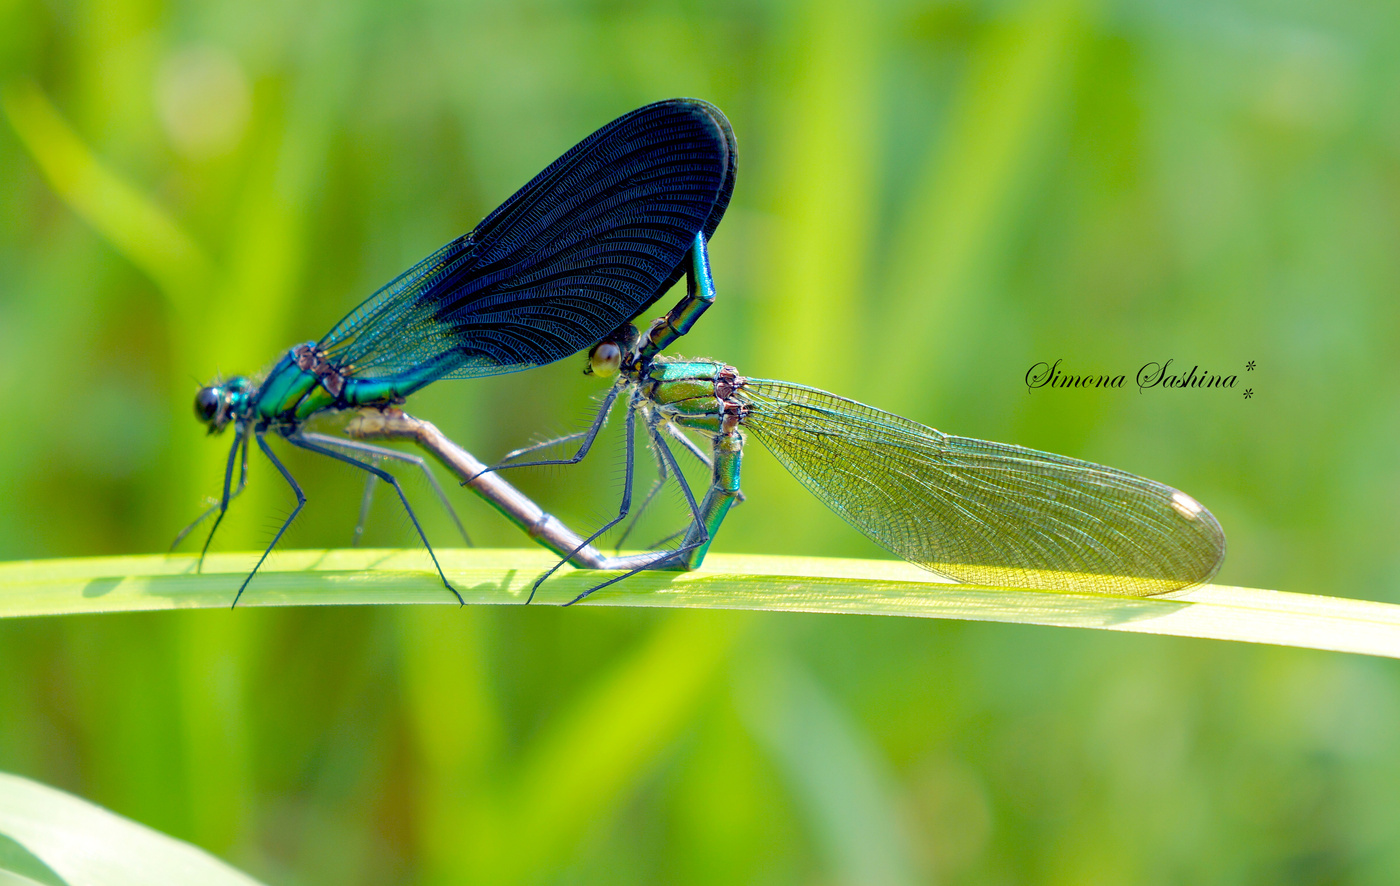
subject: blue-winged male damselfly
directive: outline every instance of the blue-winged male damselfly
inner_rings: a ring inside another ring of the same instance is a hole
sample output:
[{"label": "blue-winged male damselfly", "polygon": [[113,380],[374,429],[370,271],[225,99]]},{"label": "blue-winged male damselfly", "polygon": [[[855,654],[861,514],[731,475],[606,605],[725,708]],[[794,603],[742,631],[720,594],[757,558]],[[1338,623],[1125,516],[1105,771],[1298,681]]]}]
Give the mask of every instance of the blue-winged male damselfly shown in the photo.
[{"label": "blue-winged male damselfly", "polygon": [[646,309],[686,274],[689,293],[670,314],[674,324],[654,342],[657,349],[684,332],[714,298],[705,245],[720,221],[732,192],[737,158],[733,133],[722,112],[705,102],[679,98],[646,106],[608,123],[556,160],[467,234],[448,243],[371,296],[318,341],[292,347],[260,383],[244,376],[218,381],[197,392],[195,414],[214,434],[234,426],[221,499],[175,539],[177,543],[204,518],[217,514],[200,559],[232,500],[246,487],[249,440],[254,440],[293,490],[298,502],[238,591],[234,604],[306,502],[304,493],[264,439],[269,432],[295,446],[351,464],[390,484],[397,492],[446,587],[454,593],[396,479],[380,467],[340,449],[375,457],[406,458],[392,450],[309,432],[303,425],[319,413],[365,407],[390,407],[436,379],[484,377],[544,365],[590,346]]}]

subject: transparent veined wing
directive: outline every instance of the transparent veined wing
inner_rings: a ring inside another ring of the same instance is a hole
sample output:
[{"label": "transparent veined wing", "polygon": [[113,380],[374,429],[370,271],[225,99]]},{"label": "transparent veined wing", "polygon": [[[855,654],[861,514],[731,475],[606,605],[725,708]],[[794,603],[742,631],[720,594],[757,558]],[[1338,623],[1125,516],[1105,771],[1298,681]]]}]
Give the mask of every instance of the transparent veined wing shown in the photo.
[{"label": "transparent veined wing", "polygon": [[798,480],[827,505],[870,538],[906,560],[964,583],[1144,596],[1167,592],[1208,581],[1219,569],[1225,554],[1225,537],[1214,516],[1191,497],[1171,487],[1109,467],[1016,446],[954,436],[826,392],[789,383],[750,379],[738,394],[753,410],[742,422]]}]

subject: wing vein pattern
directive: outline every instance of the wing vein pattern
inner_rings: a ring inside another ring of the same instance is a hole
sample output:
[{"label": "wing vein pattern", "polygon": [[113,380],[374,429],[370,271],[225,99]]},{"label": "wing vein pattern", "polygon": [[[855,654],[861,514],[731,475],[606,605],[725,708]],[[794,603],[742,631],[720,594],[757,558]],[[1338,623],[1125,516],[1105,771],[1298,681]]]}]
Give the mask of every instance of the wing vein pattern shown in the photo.
[{"label": "wing vein pattern", "polygon": [[1214,517],[1177,489],[1109,467],[1020,447],[945,434],[912,421],[819,390],[784,382],[750,379],[739,393],[752,410],[743,423],[801,483],[848,522],[890,551],[925,568],[969,584],[1085,591],[1145,597],[1208,581],[1219,568],[1225,553],[1224,534]]},{"label": "wing vein pattern", "polygon": [[733,188],[736,156],[733,131],[720,111],[699,100],[682,99],[655,103],[620,117],[580,142],[524,186],[469,233],[445,245],[364,301],[319,342],[319,346],[345,374],[364,379],[388,378],[424,366],[436,367],[435,378],[467,378],[510,372],[551,362],[595,344],[600,336],[639,315],[684,274],[684,257],[698,232],[709,238],[721,219]]}]

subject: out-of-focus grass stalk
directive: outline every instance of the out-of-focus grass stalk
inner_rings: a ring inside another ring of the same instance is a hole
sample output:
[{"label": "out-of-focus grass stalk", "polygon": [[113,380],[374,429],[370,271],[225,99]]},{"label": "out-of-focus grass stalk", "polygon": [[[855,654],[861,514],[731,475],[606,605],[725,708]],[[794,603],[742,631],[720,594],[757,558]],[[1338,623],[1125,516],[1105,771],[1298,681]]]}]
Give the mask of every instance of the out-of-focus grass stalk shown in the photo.
[{"label": "out-of-focus grass stalk", "polygon": [[[1001,238],[1012,228],[1006,222],[1018,194],[1026,193],[1026,174],[1044,152],[1046,127],[1067,100],[1076,49],[1083,38],[1087,0],[1030,0],[989,26],[972,48],[972,58],[953,102],[944,138],[935,143],[905,205],[907,209],[895,232],[884,308],[877,326],[881,343],[870,379],[884,379],[902,376],[948,378],[949,368],[962,364],[960,349],[991,306],[974,289]],[[913,411],[907,397],[928,395],[896,386],[883,406],[896,411]]]},{"label": "out-of-focus grass stalk", "polygon": [[0,108],[57,195],[154,282],[179,312],[190,310],[192,301],[212,280],[212,265],[202,248],[172,217],[99,159],[66,122],[46,96],[31,80],[17,80],[0,88]]},{"label": "out-of-focus grass stalk", "polygon": [[[223,252],[229,272],[219,275],[205,251],[171,214],[99,158],[32,80],[15,80],[0,90],[0,108],[57,195],[127,259],[153,280],[166,301],[172,378],[206,378],[217,364],[242,372],[255,372],[285,345],[286,328],[305,261],[308,219],[334,129],[332,122],[350,97],[357,39],[326,40],[320,28],[314,51],[282,116],[261,108],[245,149],[252,156]],[[245,700],[243,658],[226,658],[224,650],[257,642],[242,629],[220,622],[202,622],[174,643],[172,671],[179,674],[189,807],[196,811],[187,834],[213,849],[227,849],[249,809],[239,786],[246,768],[247,742],[243,729],[223,730],[217,725]],[[167,459],[166,487],[175,501],[194,503],[188,492],[202,478],[213,487],[222,473],[223,447],[205,446]],[[334,3],[326,8],[324,26],[349,39],[362,31],[359,7],[347,13]],[[281,492],[266,484],[248,491],[253,507]],[[227,541],[247,542],[246,529],[226,529]],[[189,409],[183,395],[173,407]]]},{"label": "out-of-focus grass stalk", "polygon": [[677,613],[653,631],[638,648],[606,669],[522,754],[516,767],[504,780],[497,817],[472,856],[481,862],[474,879],[482,883],[538,882],[566,859],[576,856],[581,845],[637,787],[638,782],[665,749],[671,746],[686,724],[691,723],[711,684],[724,672],[723,664],[747,620],[717,617],[711,613]]},{"label": "out-of-focus grass stalk", "polygon": [[[232,301],[206,252],[171,214],[107,164],[88,146],[34,81],[18,80],[6,85],[0,95],[5,116],[57,195],[117,251],[151,279],[165,300],[172,378],[198,377],[204,358],[206,312],[218,305],[220,293]],[[246,741],[242,728],[229,732],[217,726],[243,700],[241,658],[225,656],[224,650],[240,645],[234,635],[246,632],[232,625],[203,622],[176,638],[169,648],[176,659],[169,671],[179,675],[186,780],[184,809],[191,815],[183,834],[217,849],[227,849],[248,806],[240,788],[246,768]],[[213,480],[221,454],[210,448],[166,459],[170,511],[201,473]],[[145,744],[139,735],[121,733],[110,736],[111,744],[135,750]],[[164,801],[175,804],[167,788]]]},{"label": "out-of-focus grass stalk", "polygon": [[405,606],[397,615],[399,678],[418,778],[412,789],[421,826],[416,838],[423,883],[450,883],[462,876],[463,840],[475,843],[478,835],[498,828],[496,782],[489,774],[500,770],[504,728],[500,719],[501,703],[493,694],[487,652],[491,613],[478,609],[461,612],[462,618],[440,619],[439,610]]},{"label": "out-of-focus grass stalk", "polygon": [[851,328],[857,320],[857,302],[865,296],[865,275],[871,225],[876,213],[876,109],[878,57],[885,12],[882,7],[845,0],[826,0],[800,5],[801,26],[796,29],[785,62],[792,70],[774,103],[788,109],[778,128],[776,186],[771,201],[777,217],[775,248],[764,257],[760,329],[767,330],[762,358],[771,369],[820,387],[835,387],[851,369],[847,360],[836,357],[853,351]]},{"label": "out-of-focus grass stalk", "polygon": [[[1243,641],[1400,657],[1400,606],[1376,602],[1211,585],[1160,596],[1135,598],[950,584],[902,561],[715,555],[707,560],[708,569],[690,573],[644,572],[593,596],[586,605],[786,611],[915,616],[1087,628]],[[142,556],[0,563],[0,617],[228,606],[258,554],[211,554],[200,575],[191,556]],[[271,555],[241,601],[240,606],[396,603],[456,603],[435,577],[425,550],[353,550],[287,551]],[[444,570],[467,603],[522,604],[537,576],[555,563],[550,553],[526,549],[437,551]],[[534,600],[543,605],[563,603],[599,581],[603,574],[583,570],[558,573],[541,587]]]},{"label": "out-of-focus grass stalk", "polygon": [[768,650],[758,653],[739,678],[738,699],[745,722],[767,750],[799,803],[836,882],[891,886],[918,882],[910,844],[901,826],[897,781],[887,759],[862,726],[792,657]]}]

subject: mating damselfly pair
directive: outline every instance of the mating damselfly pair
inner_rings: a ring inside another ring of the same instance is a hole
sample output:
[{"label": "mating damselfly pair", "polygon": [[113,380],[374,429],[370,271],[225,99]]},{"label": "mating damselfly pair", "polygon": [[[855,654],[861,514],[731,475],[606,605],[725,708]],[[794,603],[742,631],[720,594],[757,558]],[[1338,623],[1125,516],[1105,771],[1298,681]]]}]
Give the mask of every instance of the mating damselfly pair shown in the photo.
[{"label": "mating damselfly pair", "polygon": [[[574,564],[623,571],[572,601],[642,570],[698,568],[739,492],[746,432],[757,438],[817,497],[871,539],[916,565],[965,583],[1145,596],[1209,581],[1224,560],[1225,540],[1217,520],[1193,498],[1171,487],[1102,465],[1005,444],[958,437],[826,392],[786,382],[747,378],[722,361],[669,358],[661,353],[687,332],[717,298],[706,247],[733,194],[737,155],[733,130],[720,110],[700,100],[676,99],[645,106],[611,122],[569,150],[465,235],[445,245],[373,295],[319,340],[293,347],[260,383],[240,376],[203,387],[196,396],[196,413],[213,434],[234,427],[220,501],[177,537],[214,515],[201,558],[233,498],[246,487],[249,444],[255,441],[292,489],[298,502],[234,598],[238,600],[307,499],[267,441],[269,435],[367,471],[396,490],[447,589],[455,594],[397,480],[376,461],[395,458],[428,469],[422,460],[390,448],[309,431],[305,423],[317,414],[350,409],[371,410],[355,427],[361,437],[412,437],[439,455],[442,441],[398,424],[396,407],[415,391],[439,379],[481,377],[541,366],[586,350],[588,373],[616,379],[591,427],[579,434],[513,452],[501,463],[463,478],[467,485],[532,535]],[[626,475],[618,516],[586,538],[576,536],[491,472],[530,465],[576,463],[587,455],[611,410],[625,410]],[[613,559],[596,554],[591,544],[632,510],[636,436],[640,428],[657,460],[659,481],[678,484],[690,518],[675,548]],[[675,458],[677,445],[708,466],[711,482],[697,497]],[[668,313],[639,328],[635,323],[684,275],[687,292]],[[570,440],[579,444],[569,459],[525,460],[535,450]],[[709,442],[706,452],[688,433]]]}]

